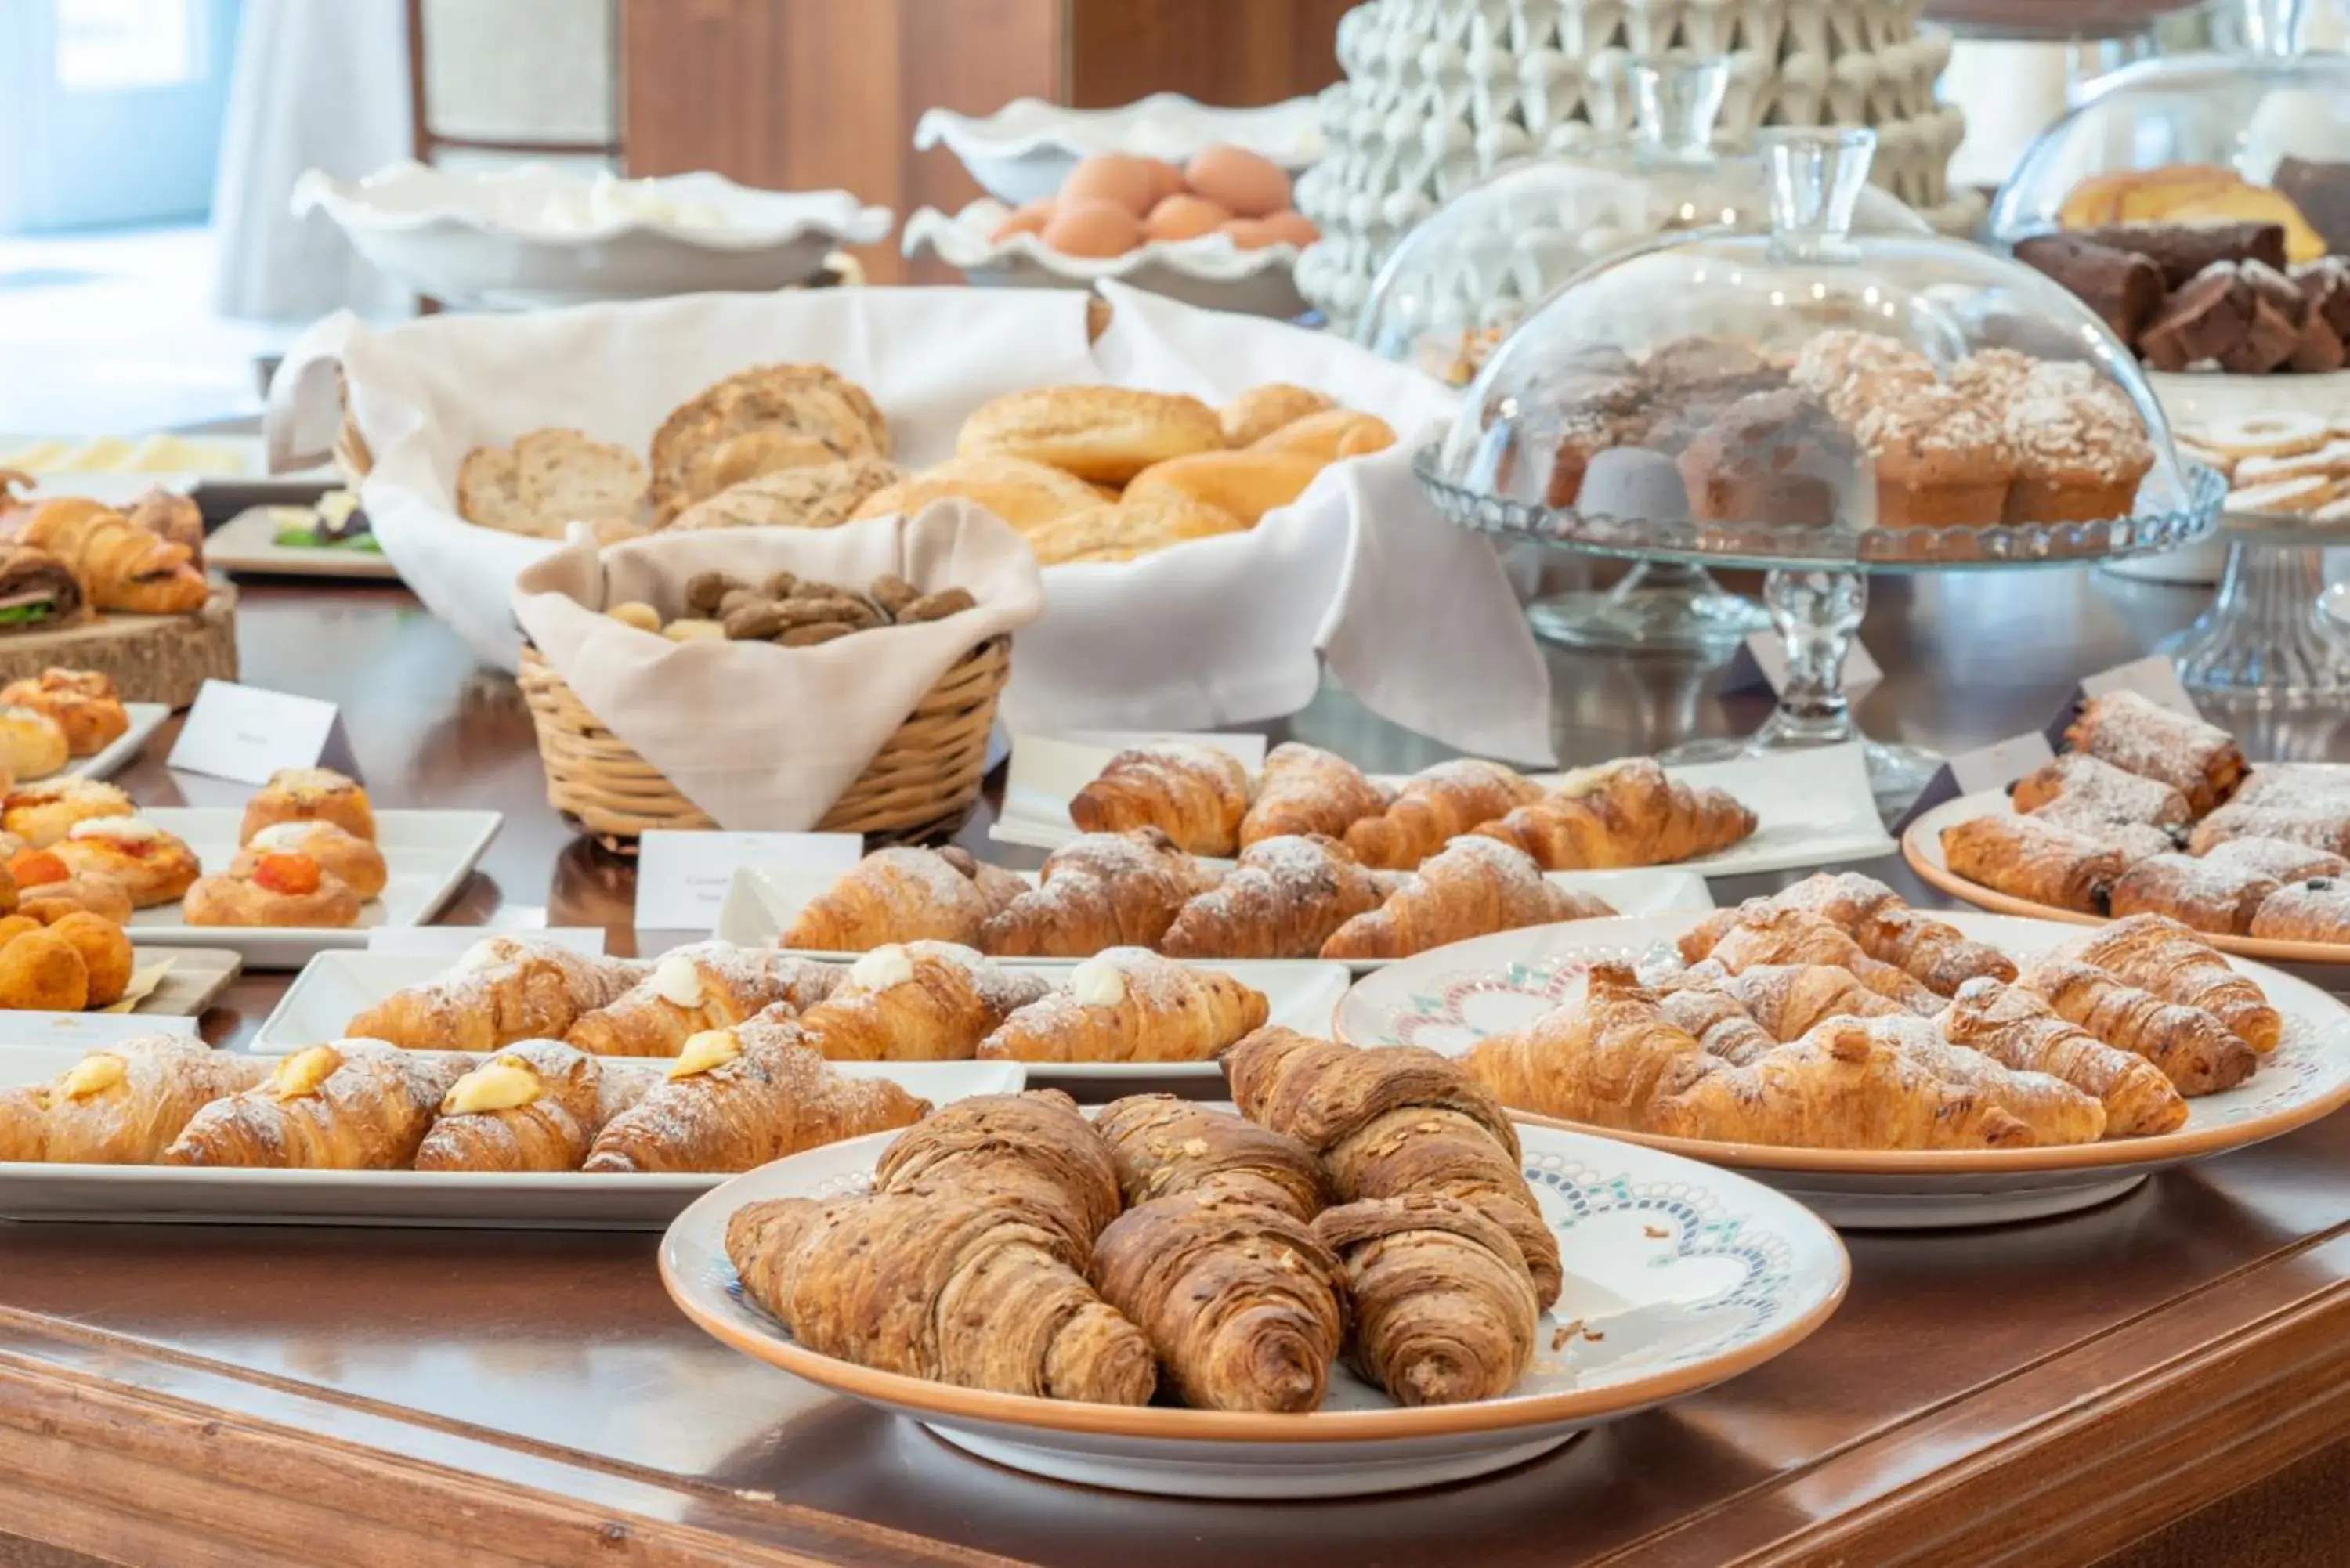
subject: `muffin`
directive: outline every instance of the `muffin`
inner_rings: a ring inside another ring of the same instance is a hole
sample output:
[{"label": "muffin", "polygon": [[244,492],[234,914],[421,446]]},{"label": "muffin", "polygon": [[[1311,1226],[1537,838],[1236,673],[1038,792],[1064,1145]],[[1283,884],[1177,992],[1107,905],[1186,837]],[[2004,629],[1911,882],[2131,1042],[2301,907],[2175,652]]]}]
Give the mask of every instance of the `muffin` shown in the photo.
[{"label": "muffin", "polygon": [[1875,463],[1879,528],[1985,527],[2000,523],[2017,465],[2002,421],[1965,394],[1933,382],[1890,381],[1879,388],[1854,422],[1855,436]]},{"label": "muffin", "polygon": [[1748,394],[1733,402],[1684,449],[1678,462],[1693,516],[1701,522],[1786,526],[1828,526],[1837,521],[1842,481],[1858,463],[1858,449],[1851,435],[1821,406],[1791,389]]},{"label": "muffin", "polygon": [[1866,410],[1880,400],[1908,389],[1937,385],[1939,378],[1933,362],[1921,353],[1887,334],[1847,328],[1823,331],[1805,344],[1788,374],[1791,386],[1814,398],[1846,424],[1856,424]]},{"label": "muffin", "polygon": [[1985,348],[1960,361],[1951,370],[1950,386],[1995,411],[2018,396],[2039,361],[2029,355],[2006,348]]},{"label": "muffin", "polygon": [[2054,524],[2100,521],[2127,516],[2134,509],[2138,485],[2153,464],[2153,452],[2139,417],[2126,397],[2085,364],[2041,362],[2033,368],[2004,409],[2005,433],[2015,456],[2015,473],[2002,518],[2008,524]]}]

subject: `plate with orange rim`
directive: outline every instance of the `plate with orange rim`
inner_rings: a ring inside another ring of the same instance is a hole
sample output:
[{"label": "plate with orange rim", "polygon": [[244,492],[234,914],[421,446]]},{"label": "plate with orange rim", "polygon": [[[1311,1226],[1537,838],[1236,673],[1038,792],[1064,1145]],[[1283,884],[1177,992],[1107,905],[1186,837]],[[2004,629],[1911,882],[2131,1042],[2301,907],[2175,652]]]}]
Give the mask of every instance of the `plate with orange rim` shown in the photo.
[{"label": "plate with orange rim", "polygon": [[[2350,1009],[2314,984],[2232,956],[2232,966],[2259,984],[2285,1019],[2284,1038],[2241,1086],[2189,1100],[2189,1120],[2175,1133],[2076,1145],[1968,1150],[1887,1151],[1814,1148],[1698,1140],[1611,1129],[1605,1136],[1734,1170],[1797,1198],[1838,1227],[1855,1229],[1929,1229],[2006,1222],[2069,1212],[2124,1196],[2158,1170],[2244,1147],[2290,1132],[2350,1103]],[[1398,962],[1356,983],[1334,1020],[1336,1036],[1358,1046],[1416,1044],[1457,1056],[1488,1035],[1524,1029],[1556,1003],[1574,978],[1593,961],[1627,962],[1651,976],[1679,962],[1673,942],[1705,917],[1693,913],[1554,926],[1480,939]],[[1964,911],[1937,911],[1937,918],[2022,961],[2084,936],[2074,926]],[[1513,1110],[1522,1119],[1566,1128],[1577,1125]]]},{"label": "plate with orange rim", "polygon": [[1476,1477],[1538,1457],[1587,1428],[1690,1394],[1759,1366],[1800,1343],[1834,1314],[1849,1281],[1849,1262],[1833,1231],[1798,1204],[1760,1184],[1665,1153],[1569,1130],[1522,1126],[1525,1175],[1559,1241],[1568,1273],[1561,1298],[1538,1328],[1534,1366],[1511,1393],[1485,1402],[1405,1408],[1336,1365],[1322,1409],[1309,1414],[1243,1413],[1079,1403],[962,1387],[860,1366],[808,1350],[744,1293],[723,1249],[727,1217],[746,1203],[779,1197],[839,1197],[863,1190],[892,1133],[844,1142],[753,1171],[699,1199],[671,1226],[659,1252],[662,1282],[688,1318],[729,1346],[811,1382],[915,1420],[951,1445],[1009,1468],[1080,1484],[1167,1495],[1238,1499],[1336,1497],[1406,1490]]},{"label": "plate with orange rim", "polygon": [[[1904,859],[1923,880],[1949,895],[1996,913],[2074,925],[2104,925],[2109,917],[2033,903],[1974,882],[1950,870],[1941,847],[1943,829],[1981,816],[2014,814],[2006,792],[1993,789],[1950,801],[1918,816],[1904,832],[1900,842]],[[2350,964],[2350,944],[2292,940],[2204,931],[2200,935],[2214,947],[2228,953],[2272,962]]]}]

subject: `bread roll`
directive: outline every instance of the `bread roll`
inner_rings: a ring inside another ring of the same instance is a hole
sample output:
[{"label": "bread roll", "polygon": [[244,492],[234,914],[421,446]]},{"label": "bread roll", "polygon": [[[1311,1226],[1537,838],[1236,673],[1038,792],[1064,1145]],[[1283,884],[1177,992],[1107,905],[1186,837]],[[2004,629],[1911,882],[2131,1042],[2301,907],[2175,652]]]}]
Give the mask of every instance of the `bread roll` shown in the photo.
[{"label": "bread roll", "polygon": [[1334,400],[1326,394],[1299,386],[1276,382],[1259,386],[1233,399],[1219,411],[1226,443],[1234,449],[1250,446],[1300,420],[1333,408]]},{"label": "bread roll", "polygon": [[1222,509],[1253,527],[1267,512],[1294,503],[1326,464],[1311,457],[1254,450],[1196,454],[1156,464],[1137,476],[1123,493],[1125,504],[1189,501]]},{"label": "bread roll", "polygon": [[1158,462],[1194,453],[1218,452],[1226,446],[1221,422],[1214,410],[1191,397],[1100,386],[1065,386],[1005,394],[982,406],[965,422],[958,441],[959,457],[1011,457],[1048,465],[1087,480],[1120,484]]},{"label": "bread roll", "polygon": [[1103,504],[1100,493],[1090,485],[1057,469],[1010,457],[979,456],[955,458],[869,494],[853,512],[851,521],[894,514],[913,515],[936,500],[959,496],[980,504],[1024,535],[1069,513]]},{"label": "bread roll", "polygon": [[1334,407],[1295,421],[1253,443],[1252,450],[1309,456],[1325,463],[1378,452],[1395,444],[1397,437],[1392,428],[1378,416]]}]

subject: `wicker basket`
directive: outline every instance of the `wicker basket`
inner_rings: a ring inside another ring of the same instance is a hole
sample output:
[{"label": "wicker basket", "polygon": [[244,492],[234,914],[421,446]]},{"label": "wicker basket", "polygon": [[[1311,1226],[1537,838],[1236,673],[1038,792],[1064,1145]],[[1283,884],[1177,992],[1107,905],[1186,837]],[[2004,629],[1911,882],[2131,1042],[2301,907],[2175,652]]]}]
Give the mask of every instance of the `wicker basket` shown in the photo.
[{"label": "wicker basket", "polygon": [[[1010,639],[1000,636],[976,647],[945,672],[814,829],[906,838],[951,827],[966,815],[981,791],[992,721],[1010,669]],[[525,646],[521,656],[518,681],[532,711],[548,783],[548,802],[608,847],[625,852],[630,841],[648,830],[709,830],[718,826],[675,790],[664,777],[601,724],[535,648]]]}]

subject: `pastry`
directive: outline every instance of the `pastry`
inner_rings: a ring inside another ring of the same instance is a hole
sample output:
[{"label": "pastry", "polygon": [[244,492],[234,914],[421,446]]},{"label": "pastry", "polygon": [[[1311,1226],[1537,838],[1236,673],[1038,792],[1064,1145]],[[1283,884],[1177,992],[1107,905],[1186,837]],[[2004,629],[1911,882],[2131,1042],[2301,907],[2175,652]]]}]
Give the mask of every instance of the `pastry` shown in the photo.
[{"label": "pastry", "polygon": [[2001,523],[2018,463],[2003,420],[1965,395],[1946,386],[1901,386],[1874,395],[1852,429],[1874,466],[1877,484],[1877,524],[1885,528],[1988,527]]},{"label": "pastry", "polygon": [[2051,760],[2011,786],[2011,801],[2018,813],[2035,814],[2062,800],[2090,814],[2089,819],[2117,824],[2141,823],[2166,827],[2185,826],[2194,815],[2183,792],[2160,779],[2142,776],[2090,753],[2072,751]]},{"label": "pastry", "polygon": [[62,728],[39,710],[21,705],[0,705],[0,777],[36,780],[60,771],[70,759],[69,746]]},{"label": "pastry", "polygon": [[1317,957],[1328,939],[1349,919],[1378,908],[1398,887],[1395,876],[1364,868],[1339,843],[1311,835],[1262,839],[1243,851],[1233,870],[1184,904],[1157,945],[1168,955],[1196,959],[1299,959]]},{"label": "pastry", "polygon": [[998,1194],[1020,1199],[1069,1241],[1087,1249],[1120,1210],[1121,1197],[1117,1170],[1107,1146],[1068,1096],[1055,1090],[974,1096],[953,1102],[892,1142],[875,1164],[872,1189],[884,1193]]},{"label": "pastry", "polygon": [[596,1135],[581,1169],[594,1173],[737,1172],[842,1139],[911,1125],[931,1110],[929,1104],[885,1078],[850,1078],[831,1069],[806,1043],[785,1009],[777,1007],[735,1027],[693,1036],[635,1104],[615,1114]]},{"label": "pastry", "polygon": [[[50,552],[18,542],[0,542],[0,636],[78,624],[88,618],[91,609],[88,591],[74,568]],[[0,484],[0,495],[6,494],[5,484]],[[8,510],[0,505],[0,515]]]},{"label": "pastry", "polygon": [[1317,1158],[1295,1140],[1243,1118],[1168,1095],[1126,1096],[1102,1108],[1092,1125],[1110,1153],[1124,1201],[1129,1207],[1165,1198],[1215,1192],[1309,1220],[1327,1204],[1327,1183]]},{"label": "pastry", "polygon": [[2148,914],[2116,920],[2069,955],[2167,1001],[2209,1012],[2258,1053],[2272,1052],[2282,1035],[2282,1018],[2255,982],[2235,971],[2227,960],[2185,926],[2166,917]]},{"label": "pastry", "polygon": [[270,851],[239,860],[247,868],[200,877],[185,890],[182,919],[192,927],[348,928],[358,924],[363,901],[349,886],[304,853]]},{"label": "pastry", "polygon": [[1664,865],[1717,852],[1747,837],[1755,830],[1757,816],[1723,790],[1674,781],[1650,758],[1627,759],[1572,774],[1555,794],[1541,796],[1471,830],[1524,851],[1546,870],[1596,869]]},{"label": "pastry", "polygon": [[827,998],[805,1011],[799,1023],[806,1044],[827,1059],[863,1061],[954,1061],[972,1059],[981,1044],[1015,1012],[1047,994],[1053,985],[1042,971],[998,967],[970,949],[945,942],[926,940],[878,947],[858,959]]},{"label": "pastry", "polygon": [[116,925],[127,924],[135,909],[124,886],[111,877],[97,873],[76,875],[49,850],[22,849],[10,858],[7,869],[16,889],[16,911],[48,925],[70,913],[88,912]]},{"label": "pastry", "polygon": [[1939,1022],[1945,1038],[1980,1052],[2013,1071],[2047,1073],[2097,1098],[2106,1109],[2107,1135],[2122,1137],[2151,1136],[2176,1130],[2188,1116],[2184,1100],[2162,1072],[2144,1056],[2106,1045],[2085,1030],[2067,1021],[2033,991],[1984,979],[1962,986]]},{"label": "pastry", "polygon": [[2165,914],[2197,930],[2240,935],[2248,931],[2256,909],[2282,885],[2279,878],[2230,863],[2171,853],[2136,862],[2113,886],[2108,901],[2109,913],[2117,918],[2145,913]]},{"label": "pastry", "polygon": [[482,1062],[451,1085],[413,1162],[418,1170],[512,1172],[558,1172],[577,1170],[588,1157],[593,1138],[611,1117],[633,1105],[660,1079],[651,1067],[609,1064],[556,1041],[518,1042]]},{"label": "pastry", "polygon": [[137,817],[91,817],[75,824],[65,837],[51,846],[49,851],[75,875],[102,874],[120,883],[137,909],[145,909],[179,900],[197,879],[202,870],[193,851],[175,836]]},{"label": "pastry", "polygon": [[962,499],[978,504],[1025,536],[1068,514],[1100,507],[1106,498],[1097,488],[1056,468],[1004,455],[959,456],[868,494],[851,514],[850,521],[893,515],[913,517],[939,500]]},{"label": "pastry", "polygon": [[362,902],[380,898],[389,878],[384,855],[371,841],[359,837],[335,823],[320,819],[278,822],[248,836],[230,869],[232,875],[247,875],[265,856],[290,854],[307,857],[349,888]]},{"label": "pastry", "polygon": [[1770,527],[1829,526],[1845,514],[1844,487],[1861,467],[1859,450],[1850,434],[1824,409],[1791,389],[1751,393],[1728,405],[1681,452],[1678,460],[1692,514],[1700,522]]},{"label": "pastry", "polygon": [[1868,989],[1924,1017],[1939,1012],[1944,1002],[1930,988],[1895,965],[1869,957],[1850,935],[1832,922],[1804,909],[1777,907],[1760,900],[1742,906],[1711,948],[1711,959],[1733,974],[1757,964],[1823,964],[1850,971]]},{"label": "pastry", "polygon": [[2137,775],[2178,788],[2195,816],[2206,815],[2229,799],[2245,775],[2247,764],[2233,738],[2224,731],[2192,717],[2173,712],[2132,691],[2123,691],[2088,699],[2064,733],[2071,746]]},{"label": "pastry", "polygon": [[1098,503],[1068,512],[1024,532],[1040,566],[1127,561],[1191,540],[1245,531],[1249,523],[1219,506],[1182,498],[1145,498]]},{"label": "pastry", "polygon": [[2002,521],[2012,524],[2106,521],[2132,514],[2139,483],[2153,465],[2153,450],[2138,414],[2123,393],[2084,363],[2041,363],[2035,366],[2003,410],[2007,441],[2014,455],[2014,474]]},{"label": "pastry", "polygon": [[[1746,1065],[1774,1050],[1781,1043],[1762,1027],[1729,992],[1694,983],[1677,989],[1660,987],[1659,1000],[1661,1017],[1693,1038],[1707,1054],[1734,1065]],[[1884,1005],[1898,1012],[1898,1007],[1888,1002]]]},{"label": "pastry", "polygon": [[266,1076],[272,1064],[265,1059],[215,1051],[193,1038],[153,1034],[88,1054],[43,1086],[0,1088],[0,1160],[79,1164],[145,1165],[155,1162],[196,1113],[213,1101],[249,1089]]},{"label": "pastry", "polygon": [[1531,926],[1611,916],[1617,912],[1601,899],[1549,882],[1533,859],[1509,845],[1489,838],[1465,836],[1420,864],[1378,909],[1352,918],[1330,935],[1320,950],[1324,959],[1367,960],[1405,957],[1471,938]]},{"label": "pastry", "polygon": [[326,820],[372,844],[376,837],[376,825],[366,792],[355,780],[330,769],[311,767],[278,770],[247,803],[239,829],[239,844],[250,842],[258,832],[275,823]]},{"label": "pastry", "polygon": [[161,1156],[162,1165],[358,1170],[409,1168],[449,1088],[470,1064],[463,1057],[414,1054],[380,1041],[348,1039],[305,1049],[281,1059],[265,1082],[203,1107]]},{"label": "pastry", "polygon": [[1345,1354],[1356,1369],[1407,1408],[1497,1397],[1508,1393],[1533,1363],[1541,1306],[1523,1258],[1510,1233],[1471,1205],[1436,1194],[1413,1194],[1334,1208],[1315,1220],[1315,1234],[1342,1260],[1354,1308]]},{"label": "pastry", "polygon": [[62,839],[76,824],[90,819],[135,816],[136,807],[128,794],[113,784],[79,777],[64,777],[17,786],[6,794],[4,806],[0,806],[0,829],[20,839],[29,847],[45,850]]},{"label": "pastry", "polygon": [[473,945],[450,971],[432,981],[395,992],[353,1018],[346,1028],[353,1035],[384,1040],[410,1050],[486,1053],[525,1039],[560,1038],[577,1018],[615,1000],[640,981],[648,966],[623,960],[588,958],[561,946],[494,935]]},{"label": "pastry", "polygon": [[76,943],[65,935],[50,931],[27,916],[0,918],[0,1011],[80,1012],[90,1005],[90,975]]},{"label": "pastry", "polygon": [[888,459],[891,453],[889,426],[865,391],[820,364],[781,364],[750,368],[712,384],[669,414],[651,440],[650,493],[654,526],[666,526],[690,505],[751,479],[783,470],[858,458]]},{"label": "pastry", "polygon": [[2232,873],[2270,877],[2283,884],[2350,873],[2350,861],[2340,856],[2291,841],[2249,836],[2231,838],[2213,846],[2199,857],[2205,865],[2221,867]]},{"label": "pastry", "polygon": [[1347,760],[1318,748],[1290,741],[1275,747],[1267,755],[1237,835],[1242,847],[1275,836],[1314,835],[1340,837],[1354,822],[1382,813],[1387,804],[1385,794]]},{"label": "pastry", "polygon": [[739,1024],[778,1002],[802,1012],[831,995],[844,977],[842,970],[776,951],[752,950],[715,941],[675,949],[653,963],[641,981],[604,1005],[580,1014],[561,1036],[567,1044],[595,1055],[673,1058],[694,1035]]},{"label": "pastry", "polygon": [[[0,688],[0,704],[30,709],[47,717],[63,732],[72,757],[92,756],[128,732],[130,721],[124,706],[115,694],[111,679],[102,674],[51,669],[37,678],[16,680]],[[94,680],[103,690],[88,689]]]},{"label": "pastry", "polygon": [[988,920],[1028,888],[1016,878],[983,874],[978,863],[961,851],[894,846],[872,852],[799,910],[779,938],[779,947],[857,953],[889,943],[929,940],[974,945]]},{"label": "pastry", "polygon": [[498,531],[541,538],[560,538],[571,522],[584,523],[607,544],[638,532],[649,482],[645,466],[636,454],[621,447],[593,440],[576,429],[536,429],[504,445],[484,444],[469,450],[459,465],[455,493],[456,511],[465,521]]},{"label": "pastry", "polygon": [[[88,601],[100,610],[154,615],[188,613],[203,607],[210,591],[202,568],[193,563],[190,550],[129,524],[120,514],[92,501],[70,497],[36,505],[16,535],[19,544],[49,554],[70,569],[86,587]],[[5,571],[0,571],[0,590],[5,587]]]},{"label": "pastry", "polygon": [[679,530],[765,526],[827,528],[847,522],[868,497],[909,477],[905,470],[881,457],[861,456],[786,468],[743,481],[684,508],[668,525]]},{"label": "pastry", "polygon": [[1910,1012],[1897,1002],[1870,990],[1847,970],[1823,964],[1752,964],[1733,973],[1710,959],[1660,982],[1659,990],[1673,995],[1710,991],[1728,997],[1774,1044],[1796,1042],[1822,1022],[1836,1015],[1866,1018],[1900,1015]]},{"label": "pastry", "polygon": [[2248,935],[2269,940],[2334,944],[2350,943],[2350,882],[2334,875],[2312,877],[2284,886],[2263,900],[2250,921]]},{"label": "pastry", "polygon": [[[2238,799],[2218,808],[2195,825],[2189,837],[2189,852],[2199,857],[2209,857],[2233,841],[2248,839],[2292,843],[2312,852],[2340,857],[2350,854],[2350,804],[2317,795],[2279,791]],[[2272,771],[2264,767],[2254,778]]]},{"label": "pastry", "polygon": [[2111,888],[2126,869],[2127,857],[2105,841],[2033,816],[1990,815],[1959,823],[1941,830],[1940,843],[1948,867],[1957,875],[2014,898],[2082,913],[2105,914]]},{"label": "pastry", "polygon": [[1252,452],[1307,457],[1324,464],[1375,453],[1395,445],[1397,434],[1387,421],[1372,414],[1334,408],[1304,417],[1247,445]]},{"label": "pastry", "polygon": [[2141,256],[2155,264],[2166,289],[2178,289],[2216,264],[2257,261],[2279,269],[2289,265],[2284,230],[2281,224],[2255,220],[2220,223],[2129,223],[2080,231],[2076,237],[2092,244]]},{"label": "pastry", "polygon": [[1061,386],[1003,394],[981,406],[967,418],[956,441],[958,457],[1004,456],[1045,464],[1088,481],[1121,485],[1155,464],[1195,453],[1222,451],[1226,444],[1218,413],[1194,398],[1103,386]]},{"label": "pastry", "polygon": [[1153,826],[1117,833],[1087,834],[1057,848],[1046,857],[1036,888],[1025,888],[980,927],[978,947],[992,956],[1087,957],[1115,947],[1156,947],[1186,903],[1222,879]]},{"label": "pastry", "polygon": [[1266,1022],[1269,1007],[1263,995],[1227,974],[1195,969],[1136,948],[1112,948],[1071,969],[1066,985],[1015,1011],[977,1045],[977,1058],[1049,1062],[1203,1062]]},{"label": "pastry", "polygon": [[1334,400],[1320,391],[1277,381],[1262,385],[1239,395],[1218,410],[1224,445],[1236,449],[1249,446],[1302,420],[1335,408]]},{"label": "pastry", "polygon": [[1675,1092],[1720,1065],[1701,1050],[1695,1039],[1666,1018],[1658,997],[1641,985],[1628,965],[1596,962],[1572,981],[1555,1006],[1524,1031],[1483,1038],[1461,1060],[1461,1070],[1504,1106],[1608,1129],[1644,1130],[1651,1104],[1661,1095]]},{"label": "pastry", "polygon": [[[1799,909],[1824,919],[1846,932],[1869,958],[1898,967],[1939,995],[1950,995],[1966,980],[1984,976],[2009,981],[2014,978],[2015,965],[1998,950],[1967,938],[1957,929],[1911,909],[1885,884],[1859,873],[1822,872],[1759,902],[1770,908]],[[1716,941],[1742,916],[1744,907],[1711,917],[1681,938],[1678,946],[1686,962],[1695,963],[1710,955]]]},{"label": "pastry", "polygon": [[1365,866],[1409,871],[1451,841],[1543,796],[1541,787],[1500,763],[1462,758],[1431,766],[1405,782],[1383,813],[1357,820],[1345,832],[1346,846]]},{"label": "pastry", "polygon": [[205,533],[201,508],[193,497],[154,484],[144,493],[122,514],[130,524],[188,549],[193,560],[202,565]]},{"label": "pastry", "polygon": [[1193,854],[1215,857],[1232,856],[1239,846],[1239,829],[1250,800],[1246,769],[1231,754],[1211,746],[1184,742],[1161,742],[1121,751],[1070,800],[1069,815],[1077,827],[1085,833],[1108,833],[1151,826],[1165,831],[1178,846]]},{"label": "pastry", "polygon": [[2018,983],[2043,999],[2059,1015],[2110,1046],[2142,1056],[2160,1070],[2182,1096],[2190,1097],[2233,1088],[2253,1074],[2258,1055],[2213,1015],[2199,1008],[2172,1003],[2085,963],[2053,957],[2037,961]]}]

